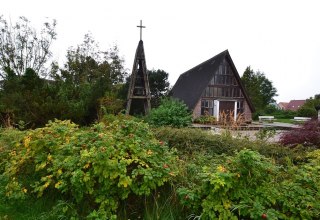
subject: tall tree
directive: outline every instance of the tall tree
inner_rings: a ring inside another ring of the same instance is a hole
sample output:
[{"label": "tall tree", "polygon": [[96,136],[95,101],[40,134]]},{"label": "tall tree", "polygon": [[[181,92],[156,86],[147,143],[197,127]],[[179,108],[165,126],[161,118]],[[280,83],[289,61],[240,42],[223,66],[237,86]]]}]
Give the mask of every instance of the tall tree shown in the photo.
[{"label": "tall tree", "polygon": [[0,15],[0,32],[1,30],[0,39],[0,77],[4,79],[7,77],[9,72],[19,76],[21,76],[25,73],[27,68],[31,68],[37,73],[46,74],[45,65],[52,54],[50,48],[52,43],[56,38],[56,33],[55,29],[56,25],[56,21],[54,19],[51,23],[45,22],[39,34],[35,29],[30,26],[30,21],[24,17],[20,17],[18,21],[13,25],[10,24]]},{"label": "tall tree", "polygon": [[157,69],[159,70],[151,69],[153,70],[148,70],[149,83],[151,95],[151,103],[152,107],[156,107],[159,106],[161,98],[166,96],[168,93],[170,84],[168,80],[168,78],[169,74],[163,70]]},{"label": "tall tree", "polygon": [[[111,102],[109,101],[114,99],[102,98],[106,96],[114,95],[114,91],[118,84],[122,82],[126,75],[123,65],[123,61],[119,56],[117,47],[115,46],[108,51],[101,51],[98,45],[90,34],[86,34],[83,43],[74,48],[72,46],[67,53],[67,61],[64,66],[60,71],[56,72],[55,77],[61,85],[58,99],[64,108],[62,118],[68,118],[80,124],[88,124],[94,121],[98,115],[100,106]],[[112,89],[113,93],[109,93]]]},{"label": "tall tree", "polygon": [[49,106],[50,100],[47,93],[47,81],[40,78],[40,75],[47,75],[47,70],[46,65],[52,54],[50,49],[52,41],[56,39],[56,33],[55,29],[56,25],[55,21],[44,23],[40,33],[30,26],[29,20],[24,17],[20,17],[18,21],[13,25],[0,16],[0,78],[1,82],[0,95],[0,124],[7,126],[13,126],[20,122],[31,127],[42,125],[50,118],[50,113],[45,110],[51,111],[51,107]]},{"label": "tall tree", "polygon": [[[100,51],[98,45],[90,35],[86,35],[83,43],[74,48],[71,47],[67,52],[67,60],[63,68],[59,68],[58,63],[52,63],[50,71],[51,80],[46,80],[40,77],[37,71],[31,68],[27,68],[23,74],[17,73],[10,66],[3,68],[5,75],[5,79],[1,82],[0,97],[0,123],[6,126],[15,126],[21,120],[30,127],[38,127],[44,125],[48,120],[56,118],[61,119],[70,119],[79,124],[86,125],[93,122],[98,116],[99,109],[101,105],[108,105],[115,100],[115,105],[121,102],[113,97],[119,83],[126,74],[123,67],[123,61],[118,54],[118,51],[113,48],[105,52]],[[111,110],[116,111],[118,106],[114,105]],[[111,96],[112,93],[112,98],[103,99],[103,97]]]},{"label": "tall tree", "polygon": [[245,71],[241,79],[252,102],[257,111],[259,111],[264,110],[267,105],[275,101],[274,98],[277,94],[277,89],[274,87],[272,82],[267,78],[263,72],[258,71],[254,72],[251,68],[252,67],[248,66]]},{"label": "tall tree", "polygon": [[2,89],[0,92],[0,120],[4,126],[15,126],[18,124],[22,125],[23,124],[27,127],[35,127],[44,125],[50,119],[55,118],[52,114],[55,105],[53,103],[55,93],[51,93],[48,83],[46,80],[40,78],[36,72],[32,68],[27,68],[25,72],[21,77],[14,75],[12,75],[5,80],[4,79]]}]

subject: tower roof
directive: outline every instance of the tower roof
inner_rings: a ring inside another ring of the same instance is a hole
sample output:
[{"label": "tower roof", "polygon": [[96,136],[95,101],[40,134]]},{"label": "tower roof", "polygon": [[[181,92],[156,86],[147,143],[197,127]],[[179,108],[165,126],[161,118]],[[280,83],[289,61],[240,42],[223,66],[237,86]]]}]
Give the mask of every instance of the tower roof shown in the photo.
[{"label": "tower roof", "polygon": [[[134,60],[131,77],[129,86],[128,95],[128,99],[126,111],[126,114],[130,114],[131,110],[138,110],[141,105],[143,106],[145,115],[146,113],[147,115],[151,108],[150,101],[151,97],[148,78],[147,71],[145,56],[143,42],[141,39],[142,35],[141,29],[145,26],[142,26],[142,21],[140,21],[140,28],[140,40],[137,47]],[[132,105],[133,102],[138,103],[139,106],[135,105]],[[132,108],[132,106],[136,106],[136,109]]]}]

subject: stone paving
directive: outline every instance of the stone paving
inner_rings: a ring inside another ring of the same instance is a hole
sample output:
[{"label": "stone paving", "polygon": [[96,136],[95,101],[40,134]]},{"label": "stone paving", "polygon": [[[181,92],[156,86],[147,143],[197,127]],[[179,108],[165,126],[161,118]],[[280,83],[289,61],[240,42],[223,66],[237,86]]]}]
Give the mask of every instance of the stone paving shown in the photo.
[{"label": "stone paving", "polygon": [[288,123],[277,122],[269,123],[260,123],[254,122],[251,124],[255,125],[259,124],[266,127],[282,128],[286,128],[291,129],[297,128],[301,125],[292,124]]},{"label": "stone paving", "polygon": [[[258,132],[262,129],[266,128],[275,129],[275,135],[271,137],[266,141],[271,142],[278,142],[282,133],[286,132],[289,130],[299,128],[299,125],[292,124],[286,123],[275,122],[271,123],[263,123],[255,122],[248,126],[248,129],[238,130],[228,130],[230,131],[232,136],[235,137],[244,138],[248,138],[251,140],[256,140],[256,136]],[[216,126],[208,125],[198,125],[196,124],[192,126],[198,128],[204,128],[212,131],[213,134],[221,134],[227,130]]]}]

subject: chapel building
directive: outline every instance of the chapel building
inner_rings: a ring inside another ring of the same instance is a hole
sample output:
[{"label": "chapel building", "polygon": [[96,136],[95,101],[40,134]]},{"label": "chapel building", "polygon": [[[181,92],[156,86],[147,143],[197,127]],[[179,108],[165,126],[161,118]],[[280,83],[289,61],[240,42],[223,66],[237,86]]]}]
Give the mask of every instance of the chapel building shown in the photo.
[{"label": "chapel building", "polygon": [[193,113],[193,117],[196,118],[202,115],[213,115],[218,121],[222,114],[232,115],[234,120],[238,117],[243,117],[246,122],[252,122],[252,113],[255,111],[251,101],[248,96],[242,83],[239,75],[227,49],[221,53],[181,74],[172,90],[172,96],[184,102]]}]

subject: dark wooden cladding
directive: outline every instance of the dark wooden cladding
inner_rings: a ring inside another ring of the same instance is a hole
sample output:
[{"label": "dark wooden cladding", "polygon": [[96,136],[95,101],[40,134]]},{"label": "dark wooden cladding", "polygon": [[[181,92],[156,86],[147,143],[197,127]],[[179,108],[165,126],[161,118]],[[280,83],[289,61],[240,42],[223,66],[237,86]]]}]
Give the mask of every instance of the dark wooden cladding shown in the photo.
[{"label": "dark wooden cladding", "polygon": [[241,87],[236,78],[234,73],[227,60],[225,58],[214,73],[212,78],[202,94],[201,105],[201,115],[207,114],[214,115],[214,100],[220,100],[218,113],[220,114],[223,112],[227,114],[227,115],[235,111],[238,113],[244,113],[244,96]]},{"label": "dark wooden cladding", "polygon": [[235,103],[231,101],[220,101],[220,106],[219,111],[221,112],[225,112],[227,114],[232,113],[230,112],[234,111],[235,107]]},{"label": "dark wooden cladding", "polygon": [[235,77],[235,73],[232,70],[232,69],[226,60],[224,60],[214,74],[208,85],[204,91],[202,95],[203,98],[215,97],[218,98],[242,98],[244,97],[240,87]]},{"label": "dark wooden cladding", "polygon": [[226,50],[209,59],[185,72],[186,73],[181,74],[171,92],[173,97],[183,101],[193,113],[193,117],[195,118],[205,114],[213,115],[219,120],[220,111],[228,110],[229,113],[234,113],[233,118],[237,118],[239,113],[242,114],[246,121],[251,121],[254,108],[242,84],[241,79],[227,49]]},{"label": "dark wooden cladding", "polygon": [[144,41],[140,40],[136,52],[131,77],[128,94],[128,99],[127,103],[126,114],[148,114],[151,108],[150,101],[151,97],[148,78],[144,51],[143,42]]},{"label": "dark wooden cladding", "polygon": [[225,87],[209,85],[205,90],[202,96],[203,97],[208,97],[206,98],[213,97],[218,97],[235,98],[243,98],[243,95],[240,88],[238,87]]}]

